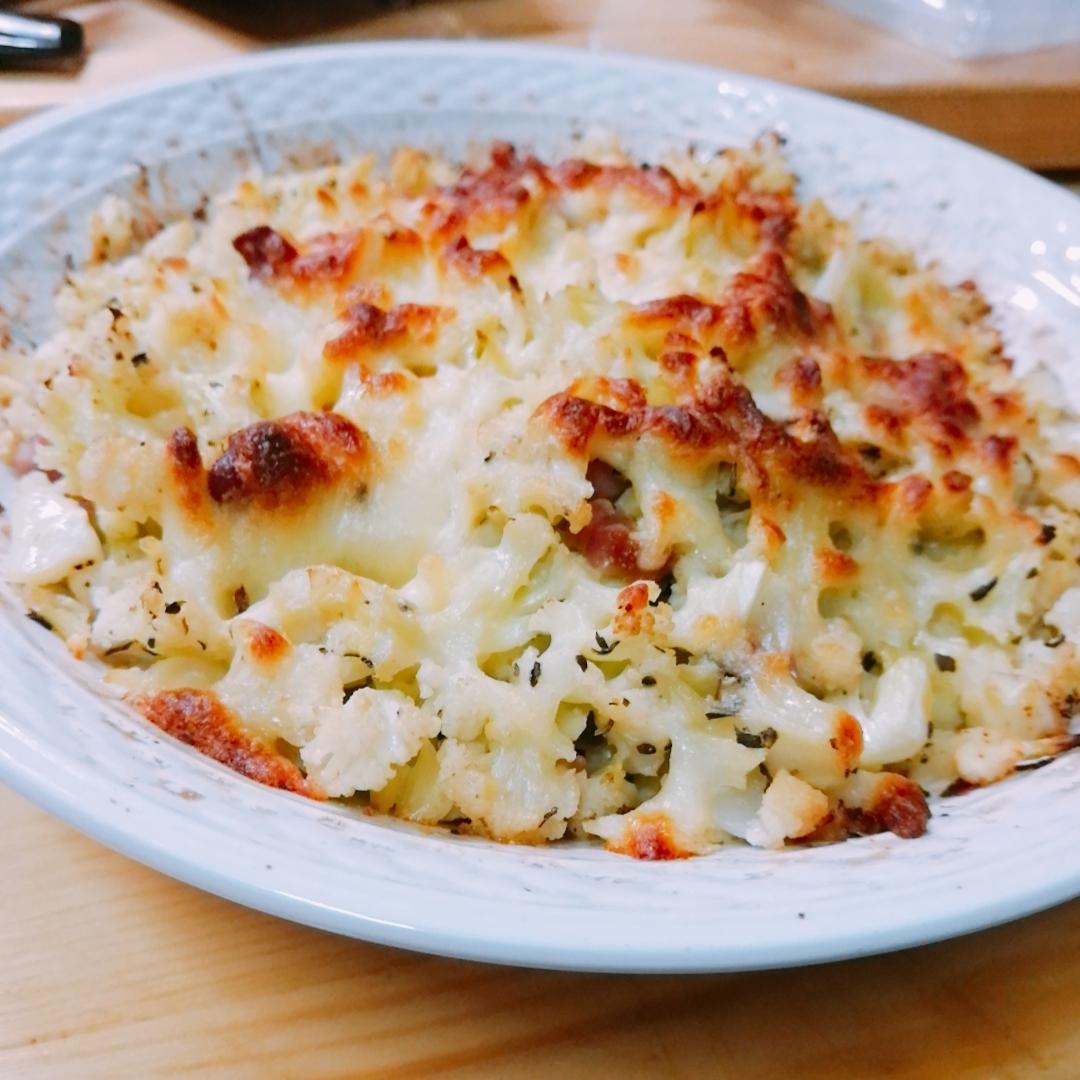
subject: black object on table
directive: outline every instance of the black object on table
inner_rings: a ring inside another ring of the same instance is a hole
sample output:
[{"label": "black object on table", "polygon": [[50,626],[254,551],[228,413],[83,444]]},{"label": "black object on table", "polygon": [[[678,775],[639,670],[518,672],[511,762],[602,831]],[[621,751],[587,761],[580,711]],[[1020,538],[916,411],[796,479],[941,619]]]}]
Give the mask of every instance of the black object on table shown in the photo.
[{"label": "black object on table", "polygon": [[80,66],[84,57],[84,37],[82,28],[78,23],[68,19],[26,15],[0,10],[0,71],[33,69],[68,70]]}]

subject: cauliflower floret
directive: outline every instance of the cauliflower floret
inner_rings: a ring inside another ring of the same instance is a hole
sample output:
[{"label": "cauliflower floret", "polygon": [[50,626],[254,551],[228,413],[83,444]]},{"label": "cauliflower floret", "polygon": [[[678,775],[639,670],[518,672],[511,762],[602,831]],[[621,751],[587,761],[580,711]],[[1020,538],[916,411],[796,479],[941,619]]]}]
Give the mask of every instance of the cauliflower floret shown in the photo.
[{"label": "cauliflower floret", "polygon": [[310,776],[331,796],[349,795],[357,791],[378,790],[392,777],[395,766],[405,764],[418,753],[423,743],[438,733],[439,719],[432,711],[419,709],[407,696],[397,691],[362,688],[354,692],[345,705],[320,711],[313,738],[301,748],[301,758]]},{"label": "cauliflower floret", "polygon": [[45,585],[59,582],[79,566],[96,562],[102,558],[102,546],[84,507],[58,490],[41,472],[33,472],[19,480],[11,512],[11,547],[4,565],[5,576],[13,582],[29,585]]},{"label": "cauliflower floret", "polygon": [[827,795],[782,769],[766,790],[759,811],[747,830],[746,838],[753,846],[776,848],[782,847],[786,839],[796,839],[810,834],[830,811]]}]

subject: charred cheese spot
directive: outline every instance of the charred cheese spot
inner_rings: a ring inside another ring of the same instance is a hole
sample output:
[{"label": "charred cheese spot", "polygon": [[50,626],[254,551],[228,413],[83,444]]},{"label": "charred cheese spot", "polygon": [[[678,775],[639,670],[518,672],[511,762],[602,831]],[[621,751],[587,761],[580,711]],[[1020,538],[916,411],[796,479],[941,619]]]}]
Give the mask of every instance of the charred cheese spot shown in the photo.
[{"label": "charred cheese spot", "polygon": [[340,281],[349,276],[354,266],[361,241],[358,235],[347,233],[326,233],[314,238],[306,244],[302,254],[298,254],[286,267],[292,280],[302,284],[317,284]]},{"label": "charred cheese spot", "polygon": [[820,366],[814,358],[806,355],[800,355],[781,368],[777,375],[777,382],[788,387],[793,404],[804,409],[816,408],[820,406],[822,397],[822,374]]},{"label": "charred cheese spot", "polygon": [[858,562],[846,552],[837,550],[833,548],[822,548],[816,554],[816,566],[820,581],[826,585],[836,585],[846,582],[857,575],[859,568]]},{"label": "charred cheese spot", "polygon": [[643,632],[647,632],[652,628],[653,618],[649,608],[649,588],[645,582],[637,582],[622,589],[618,595],[616,602],[617,613],[613,622],[613,629],[621,638]]},{"label": "charred cheese spot", "polygon": [[942,477],[942,482],[945,489],[949,492],[955,494],[965,493],[970,490],[972,483],[972,477],[964,472],[956,470],[947,470]]},{"label": "charred cheese spot", "polygon": [[532,194],[525,181],[530,178],[542,181],[545,174],[544,166],[534,157],[520,157],[510,143],[497,143],[492,148],[489,165],[483,169],[466,169],[458,182],[439,191],[424,209],[429,228],[436,234],[458,234],[470,228],[498,229],[517,216],[531,200]]},{"label": "charred cheese spot", "polygon": [[252,277],[266,279],[280,273],[297,258],[298,252],[291,242],[271,227],[263,224],[235,237],[233,246],[247,264]]},{"label": "charred cheese spot", "polygon": [[465,237],[461,236],[453,243],[447,246],[444,252],[444,260],[447,266],[468,279],[478,279],[487,276],[498,279],[506,280],[512,271],[509,261],[497,250],[484,250],[473,248]]},{"label": "charred cheese spot", "polygon": [[633,405],[622,410],[566,393],[554,395],[539,406],[535,417],[555,433],[569,452],[585,455],[609,442],[652,437],[659,442],[658,448],[676,458],[702,467],[724,461],[740,464],[747,484],[760,493],[789,491],[800,483],[826,489],[851,501],[873,499],[883,491],[870,477],[855,450],[842,445],[825,416],[815,413],[804,419],[798,439],[783,425],[761,412],[748,389],[727,373],[714,377],[691,404],[672,406]]},{"label": "charred cheese spot", "polygon": [[899,508],[912,517],[918,517],[928,506],[933,496],[933,484],[924,476],[917,474],[905,478],[895,487]]},{"label": "charred cheese spot", "polygon": [[624,836],[616,842],[607,844],[609,850],[644,861],[662,861],[686,858],[693,854],[681,847],[676,840],[674,828],[668,815],[659,812],[640,815],[628,822]]},{"label": "charred cheese spot", "polygon": [[182,427],[175,430],[166,442],[167,476],[179,504],[191,519],[197,519],[204,515],[206,484],[206,476],[196,437],[189,428]]},{"label": "charred cheese spot", "polygon": [[269,511],[302,505],[318,490],[355,481],[366,471],[370,453],[366,436],[347,419],[334,413],[301,413],[289,414],[277,420],[257,422],[231,435],[222,454],[208,471],[207,480],[209,494],[216,503]]},{"label": "charred cheese spot", "polygon": [[416,380],[404,371],[396,370],[373,372],[362,371],[359,376],[359,382],[364,394],[380,398],[385,398],[406,393],[415,385]]},{"label": "charred cheese spot", "polygon": [[674,208],[681,205],[693,205],[701,198],[697,187],[681,183],[665,166],[600,165],[579,159],[568,159],[548,170],[547,177],[556,187],[571,190],[587,189],[605,191],[621,188],[645,202],[661,208]]},{"label": "charred cheese spot", "polygon": [[324,356],[333,361],[351,361],[360,360],[395,346],[405,344],[432,344],[439,327],[451,314],[447,309],[428,305],[402,304],[387,311],[367,302],[358,302],[350,305],[343,314],[344,330],[324,346]]},{"label": "charred cheese spot", "polygon": [[271,666],[288,654],[290,646],[286,638],[273,628],[257,621],[249,621],[244,628],[244,640],[249,657],[258,663]]},{"label": "charred cheese spot", "polygon": [[1018,449],[1018,440],[1012,436],[990,435],[983,439],[979,445],[979,452],[990,468],[1003,472],[1007,471],[1011,466]]},{"label": "charred cheese spot", "polygon": [[862,728],[856,719],[847,712],[841,712],[838,716],[833,736],[830,743],[838,756],[841,768],[846,771],[854,768],[857,763],[863,748],[863,739]]},{"label": "charred cheese spot", "polygon": [[870,380],[869,391],[877,399],[868,414],[870,420],[898,437],[909,423],[927,431],[938,451],[948,456],[968,441],[970,432],[980,419],[979,411],[968,395],[968,382],[965,370],[955,357],[943,353],[925,352],[901,361],[877,357],[862,357],[863,372]]},{"label": "charred cheese spot", "polygon": [[138,698],[133,702],[143,716],[165,732],[238,773],[260,783],[316,799],[324,798],[318,787],[311,783],[291,761],[242,730],[236,717],[210,690],[176,689]]}]

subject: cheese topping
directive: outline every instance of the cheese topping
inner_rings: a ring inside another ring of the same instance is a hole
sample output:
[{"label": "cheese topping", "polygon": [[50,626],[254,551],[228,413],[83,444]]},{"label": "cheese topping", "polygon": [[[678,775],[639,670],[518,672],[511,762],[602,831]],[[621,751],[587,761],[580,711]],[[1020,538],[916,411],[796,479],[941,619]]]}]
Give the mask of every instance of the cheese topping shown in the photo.
[{"label": "cheese topping", "polygon": [[1049,436],[1072,422],[1049,396],[1017,381],[975,285],[947,286],[905,252],[858,237],[819,202],[800,203],[776,140],[752,148],[640,166],[603,141],[556,165],[499,144],[464,167],[406,148],[381,172],[372,158],[285,177],[247,179],[194,217],[147,232],[146,223],[116,198],[95,220],[94,260],[70,276],[56,303],[60,329],[32,353],[4,357],[4,442],[19,478],[4,570],[37,618],[101,660],[150,721],[250,777],[314,798],[355,797],[382,813],[521,843],[590,836],[637,858],[681,858],[733,840],[771,847],[884,830],[915,837],[928,825],[927,795],[989,782],[1075,744],[1068,725],[1080,702],[1080,463]]}]

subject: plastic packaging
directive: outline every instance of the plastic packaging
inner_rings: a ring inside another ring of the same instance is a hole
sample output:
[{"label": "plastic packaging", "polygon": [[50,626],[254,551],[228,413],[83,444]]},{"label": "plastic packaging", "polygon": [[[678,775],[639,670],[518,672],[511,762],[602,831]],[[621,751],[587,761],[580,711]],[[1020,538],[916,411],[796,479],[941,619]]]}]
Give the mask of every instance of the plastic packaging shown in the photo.
[{"label": "plastic packaging", "polygon": [[1080,41],[1080,0],[827,0],[830,4],[851,14],[874,22],[893,32],[926,47],[956,58],[971,58],[1037,49]]}]

